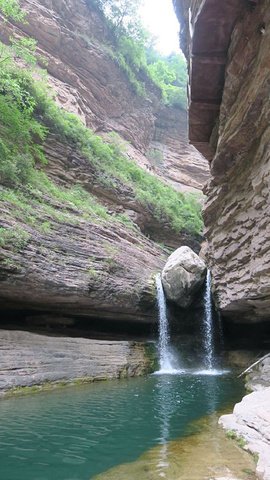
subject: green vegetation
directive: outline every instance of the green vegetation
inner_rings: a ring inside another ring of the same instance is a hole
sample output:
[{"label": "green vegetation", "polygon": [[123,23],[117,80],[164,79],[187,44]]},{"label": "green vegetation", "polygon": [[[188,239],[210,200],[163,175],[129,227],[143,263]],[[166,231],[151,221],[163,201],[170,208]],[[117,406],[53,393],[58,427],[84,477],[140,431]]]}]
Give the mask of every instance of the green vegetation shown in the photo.
[{"label": "green vegetation", "polygon": [[20,7],[18,0],[0,0],[0,12],[6,17],[14,20],[20,22],[24,22],[25,24],[24,16],[25,18],[25,13]]},{"label": "green vegetation", "polygon": [[14,226],[12,230],[8,230],[2,227],[0,229],[0,246],[3,248],[13,249],[13,251],[18,251],[23,249],[27,244],[30,238],[30,234],[26,231],[20,227],[16,226]]},{"label": "green vegetation", "polygon": [[232,430],[228,430],[226,433],[227,438],[233,439],[236,440],[236,441],[240,447],[244,448],[247,444],[247,442],[242,436],[237,434],[236,432]]},{"label": "green vegetation", "polygon": [[77,386],[92,383],[98,381],[105,381],[109,379],[106,377],[96,378],[88,376],[83,377],[67,381],[46,382],[38,385],[28,386],[21,386],[13,387],[5,392],[4,396],[22,395],[22,396],[31,394],[35,394],[41,392],[64,388],[73,386]]},{"label": "green vegetation", "polygon": [[88,0],[89,8],[98,8],[109,28],[113,39],[114,47],[109,50],[110,55],[116,60],[119,66],[127,75],[137,94],[145,96],[145,86],[141,78],[142,72],[146,78],[150,78],[161,91],[162,99],[166,105],[178,108],[187,109],[186,91],[187,75],[186,61],[182,55],[171,54],[169,57],[165,57],[158,53],[154,48],[155,38],[142,26],[138,12],[141,2],[137,0],[98,0],[92,1]]},{"label": "green vegetation", "polygon": [[[96,199],[83,190],[82,187],[76,185],[72,188],[68,189],[54,185],[43,172],[33,169],[31,178],[31,182],[24,186],[22,190],[18,189],[8,189],[0,190],[0,198],[2,205],[7,205],[12,213],[14,218],[40,231],[44,234],[49,234],[53,228],[53,225],[58,222],[75,225],[85,221],[99,223],[107,221],[112,221],[119,224],[122,223],[121,218],[113,217],[107,214],[106,209],[95,200]],[[30,235],[19,227],[13,227],[12,230],[0,229],[0,244],[3,248],[7,248],[10,243],[15,247],[21,248],[26,245]],[[54,208],[56,204],[59,208]]]},{"label": "green vegetation", "polygon": [[42,145],[46,135],[49,130],[59,135],[62,140],[71,143],[88,156],[90,163],[95,167],[97,180],[106,188],[114,188],[121,185],[127,187],[148,210],[162,223],[167,223],[177,232],[184,230],[192,235],[201,233],[202,227],[202,221],[200,216],[201,204],[200,199],[193,195],[186,195],[176,191],[154,176],[140,168],[124,154],[125,148],[116,134],[110,134],[106,141],[85,127],[79,118],[59,108],[54,101],[49,89],[42,81],[36,82],[32,79],[31,70],[23,69],[16,69],[7,58],[0,74],[0,122],[3,127],[0,136],[0,178],[2,183],[14,189],[20,185],[25,185],[25,191],[40,197],[45,194],[63,201],[69,200],[76,206],[91,202],[86,209],[104,219],[108,217],[106,209],[97,203],[79,186],[75,186],[70,192],[53,184],[44,174],[35,168],[35,162],[45,162]]},{"label": "green vegetation", "polygon": [[[52,219],[71,222],[78,222],[66,210],[71,207],[79,210],[84,218],[90,218],[96,221],[112,220],[123,223],[133,229],[133,224],[123,215],[119,217],[108,215],[106,208],[101,205],[78,184],[69,189],[57,186],[41,171],[41,166],[47,162],[43,150],[43,143],[49,131],[57,134],[63,141],[71,144],[89,158],[90,163],[95,172],[95,179],[106,189],[125,188],[162,224],[166,224],[177,232],[186,231],[192,236],[202,233],[201,206],[201,199],[194,195],[185,195],[175,190],[151,174],[140,168],[125,155],[125,147],[116,133],[112,133],[104,140],[87,128],[77,116],[59,108],[54,100],[53,93],[46,83],[44,75],[38,80],[33,81],[33,70],[35,62],[36,42],[31,39],[19,42],[14,40],[10,48],[0,43],[0,60],[2,64],[0,74],[0,182],[11,190],[1,196],[14,204],[14,212],[19,212],[29,225],[37,228],[45,234],[49,234],[53,226]],[[12,234],[9,230],[1,229],[0,240],[2,247],[6,248],[8,242],[18,248],[23,248],[29,239],[29,233],[15,230]],[[151,65],[158,64],[156,71],[162,71],[164,85],[168,85],[173,77],[169,66],[178,63],[174,57],[167,61],[167,70],[160,67],[159,60]],[[124,14],[122,22],[111,19],[117,32],[128,33]],[[135,41],[137,34],[140,43],[142,37],[140,24],[131,30],[130,40]],[[14,64],[13,55],[20,56],[29,65],[24,68],[17,68]],[[48,202],[48,198],[63,205],[59,212]],[[14,8],[13,13],[15,17],[20,14],[15,1],[10,3]],[[150,153],[156,161],[161,161],[161,152]],[[36,205],[42,206],[45,218],[41,219]],[[0,9],[5,12],[6,1],[0,0]],[[115,261],[113,257],[108,268],[113,269]],[[136,2],[129,0],[133,9]]]},{"label": "green vegetation", "polygon": [[255,464],[257,465],[259,460],[259,456],[258,453],[254,453],[253,456]]},{"label": "green vegetation", "polygon": [[187,94],[186,90],[187,76],[186,63],[184,57],[181,55],[172,54],[168,57],[157,57],[155,61],[152,55],[152,62],[151,60],[151,56],[148,52],[148,71],[152,79],[162,90],[163,100],[165,104],[178,108],[187,109]]},{"label": "green vegetation", "polygon": [[144,346],[145,351],[145,355],[147,362],[147,373],[149,374],[154,372],[158,370],[159,366],[159,362],[158,358],[156,345],[152,343],[146,343],[145,348]]}]

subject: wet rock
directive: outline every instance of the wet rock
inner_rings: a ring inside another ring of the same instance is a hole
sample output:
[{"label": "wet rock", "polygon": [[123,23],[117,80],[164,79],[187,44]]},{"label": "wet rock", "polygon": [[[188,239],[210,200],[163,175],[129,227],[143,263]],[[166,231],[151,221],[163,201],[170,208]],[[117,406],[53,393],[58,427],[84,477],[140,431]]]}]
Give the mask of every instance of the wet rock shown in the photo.
[{"label": "wet rock", "polygon": [[194,252],[188,246],[183,246],[176,250],[169,258],[162,272],[162,282],[165,293],[167,299],[174,302],[181,307],[186,307],[190,306],[196,293],[202,286],[204,282],[206,270],[205,262]]}]

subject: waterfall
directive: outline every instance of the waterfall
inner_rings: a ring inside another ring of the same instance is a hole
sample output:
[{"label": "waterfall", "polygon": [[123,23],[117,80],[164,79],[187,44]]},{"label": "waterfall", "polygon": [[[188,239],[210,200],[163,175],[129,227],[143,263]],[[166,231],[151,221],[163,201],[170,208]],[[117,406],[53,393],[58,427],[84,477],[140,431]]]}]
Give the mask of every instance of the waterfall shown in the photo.
[{"label": "waterfall", "polygon": [[212,309],[211,286],[211,273],[208,268],[206,279],[206,286],[204,298],[204,313],[203,322],[204,332],[203,330],[204,337],[204,341],[205,357],[204,357],[206,369],[210,371],[213,369],[214,346],[213,337],[213,314]]},{"label": "waterfall", "polygon": [[160,273],[155,278],[156,285],[157,291],[157,299],[159,314],[159,363],[160,369],[158,373],[178,373],[179,371],[174,366],[176,362],[171,351],[170,346],[170,338],[168,321],[167,317],[166,300],[164,293]]}]

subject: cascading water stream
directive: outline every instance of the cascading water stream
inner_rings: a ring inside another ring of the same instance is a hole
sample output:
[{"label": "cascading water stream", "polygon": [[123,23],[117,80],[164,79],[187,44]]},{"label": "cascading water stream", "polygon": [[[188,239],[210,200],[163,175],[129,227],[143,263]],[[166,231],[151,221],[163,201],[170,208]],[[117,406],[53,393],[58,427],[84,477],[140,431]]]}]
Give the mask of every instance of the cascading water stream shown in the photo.
[{"label": "cascading water stream", "polygon": [[211,273],[208,268],[206,279],[206,286],[204,298],[204,316],[203,320],[204,332],[203,331],[204,337],[204,345],[205,353],[204,362],[207,370],[211,371],[213,369],[214,355],[213,327],[212,299],[211,296]]},{"label": "cascading water stream", "polygon": [[176,361],[173,357],[170,347],[170,338],[168,321],[167,317],[166,300],[164,293],[160,273],[155,278],[156,285],[157,291],[157,299],[159,314],[159,359],[160,369],[158,373],[166,373],[170,374],[180,372],[175,367]]},{"label": "cascading water stream", "polygon": [[[191,371],[187,369],[179,368],[179,358],[173,351],[171,345],[168,319],[167,314],[166,301],[160,273],[155,278],[157,293],[157,299],[159,315],[159,369],[155,374],[183,374]],[[203,369],[194,371],[191,373],[202,375],[220,375],[229,372],[226,370],[220,370],[215,368],[214,349],[214,341],[213,318],[211,291],[211,275],[210,270],[207,270],[206,285],[204,297],[203,332],[203,342],[204,350]]]}]

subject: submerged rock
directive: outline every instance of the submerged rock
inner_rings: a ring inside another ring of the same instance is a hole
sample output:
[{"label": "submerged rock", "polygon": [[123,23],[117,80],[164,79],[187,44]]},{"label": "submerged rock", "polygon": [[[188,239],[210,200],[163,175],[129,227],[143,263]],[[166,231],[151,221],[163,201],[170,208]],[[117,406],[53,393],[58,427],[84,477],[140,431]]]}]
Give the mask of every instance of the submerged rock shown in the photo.
[{"label": "submerged rock", "polygon": [[167,299],[172,301],[182,307],[188,307],[193,302],[195,293],[200,289],[204,282],[206,270],[206,264],[200,257],[187,246],[184,246],[177,249],[169,258],[162,272],[162,282],[165,293]]},{"label": "submerged rock", "polygon": [[130,480],[155,480],[158,478],[164,478],[168,480],[200,480],[204,479],[213,480],[257,480],[254,473],[255,467],[255,463],[252,457],[224,435],[222,429],[218,427],[214,413],[201,419],[193,423],[192,425],[197,433],[179,439],[175,441],[168,442],[163,445],[159,445],[146,452],[135,461],[119,465],[103,473],[94,477],[93,480],[117,480],[121,479]]}]

